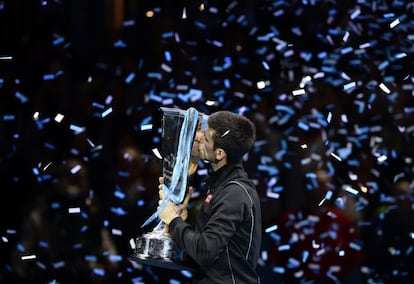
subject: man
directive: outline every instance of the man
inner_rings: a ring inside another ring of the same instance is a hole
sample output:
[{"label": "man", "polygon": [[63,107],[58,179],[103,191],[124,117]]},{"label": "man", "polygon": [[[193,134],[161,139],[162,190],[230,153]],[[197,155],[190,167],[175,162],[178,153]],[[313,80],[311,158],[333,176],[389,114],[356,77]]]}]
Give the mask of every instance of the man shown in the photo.
[{"label": "man", "polygon": [[[208,192],[194,227],[185,221],[186,215],[182,205],[177,205],[170,201],[159,216],[169,227],[169,232],[174,240],[198,266],[199,274],[195,276],[194,283],[261,283],[255,270],[260,250],[262,234],[260,201],[255,187],[242,166],[242,159],[245,154],[250,151],[255,139],[255,127],[252,122],[245,117],[228,111],[220,111],[210,115],[207,122],[208,126],[204,134],[204,138],[194,142],[199,143],[200,159],[210,163],[213,171],[206,181]],[[160,198],[164,198],[164,193],[160,190]]]}]

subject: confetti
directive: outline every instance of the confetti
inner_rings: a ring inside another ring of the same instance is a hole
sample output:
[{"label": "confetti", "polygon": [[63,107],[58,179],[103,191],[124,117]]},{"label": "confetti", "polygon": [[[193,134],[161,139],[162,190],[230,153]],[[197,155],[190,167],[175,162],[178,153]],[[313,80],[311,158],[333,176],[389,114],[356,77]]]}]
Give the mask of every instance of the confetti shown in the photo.
[{"label": "confetti", "polygon": [[21,260],[25,261],[26,260],[31,260],[36,259],[36,255],[25,255],[27,256],[23,256],[22,255]]},{"label": "confetti", "polygon": [[[410,262],[413,252],[414,229],[392,219],[404,207],[407,211],[400,216],[411,216],[414,209],[411,198],[396,195],[395,188],[407,183],[406,193],[412,189],[413,163],[414,106],[412,100],[414,85],[412,52],[414,37],[412,15],[414,7],[410,1],[358,1],[345,5],[331,1],[278,1],[254,3],[237,1],[177,5],[173,14],[169,3],[148,3],[121,13],[115,8],[112,24],[102,26],[102,13],[97,10],[92,19],[99,24],[89,26],[91,37],[75,25],[66,25],[76,13],[60,13],[66,0],[40,1],[40,12],[47,30],[34,25],[24,37],[12,24],[4,39],[6,51],[0,57],[1,121],[0,174],[6,202],[17,202],[16,208],[32,208],[42,203],[50,212],[44,216],[32,212],[44,226],[61,214],[67,218],[60,228],[84,236],[93,235],[93,242],[82,243],[78,235],[69,240],[60,239],[77,259],[94,263],[86,274],[90,277],[140,283],[151,281],[162,283],[185,283],[194,276],[189,272],[181,272],[167,280],[158,272],[123,260],[135,246],[134,238],[138,229],[131,225],[151,207],[150,188],[134,179],[141,175],[150,179],[162,158],[157,110],[162,105],[181,108],[193,106],[208,114],[223,108],[252,117],[257,124],[257,140],[246,164],[257,185],[262,201],[270,204],[264,211],[264,246],[261,250],[260,270],[265,270],[263,283],[274,283],[274,278],[303,283],[326,282],[340,283],[348,265],[337,264],[339,260],[360,265],[361,282],[403,282],[413,276]],[[47,274],[49,283],[61,283],[60,270],[74,271],[71,262],[50,243],[38,239],[31,248],[19,236],[29,237],[19,219],[22,214],[8,211],[7,216],[18,229],[14,231],[1,231],[2,244],[25,255],[19,261],[34,261],[32,269]],[[327,186],[312,202],[320,214],[292,213],[286,223],[276,223],[278,215],[311,201],[303,195],[322,185]],[[342,236],[341,212],[349,214],[357,227],[346,231],[347,237],[354,234],[362,238],[340,246],[331,245]],[[123,253],[93,246],[100,241],[100,229],[108,231],[108,242],[127,247]],[[138,146],[143,158],[136,160],[133,154],[124,155],[117,152],[123,143]],[[273,251],[266,246],[269,240],[275,244],[275,251],[291,256],[283,263],[272,263]],[[396,235],[399,230],[391,230],[393,236],[404,241],[384,240],[390,233],[388,223],[406,230],[404,235]],[[74,199],[66,199],[55,192],[58,188],[71,190]],[[315,233],[317,226],[326,219],[333,222],[324,232]],[[106,220],[93,217],[94,201],[100,203],[99,212]],[[369,261],[361,264],[355,257],[356,252],[366,253]],[[284,225],[289,223],[296,231],[286,240]],[[13,16],[13,9],[3,1],[0,10]],[[196,176],[205,177],[209,171],[200,165]],[[2,261],[6,273],[14,273],[15,267]],[[62,258],[51,262],[42,256],[48,253]],[[117,264],[114,270],[101,261],[102,257]],[[327,172],[325,184],[318,174],[321,169]],[[203,198],[203,190],[197,190],[193,197]],[[16,51],[13,46],[17,38],[21,44]],[[297,245],[302,245],[297,255],[293,255]],[[144,49],[137,49],[138,42],[144,43]],[[34,33],[39,41],[31,45]],[[68,164],[69,158],[76,158],[76,163]],[[315,241],[306,243],[308,235]],[[82,223],[74,225],[78,216]],[[144,168],[134,168],[142,162]]]},{"label": "confetti", "polygon": [[78,207],[74,208],[69,208],[68,210],[69,214],[71,214],[80,213],[81,211],[82,210]]}]

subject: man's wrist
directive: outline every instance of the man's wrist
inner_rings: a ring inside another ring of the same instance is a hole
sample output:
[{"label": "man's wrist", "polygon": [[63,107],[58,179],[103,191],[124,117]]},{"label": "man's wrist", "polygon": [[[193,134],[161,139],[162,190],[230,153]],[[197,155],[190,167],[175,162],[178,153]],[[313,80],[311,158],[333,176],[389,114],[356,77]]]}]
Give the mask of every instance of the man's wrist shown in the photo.
[{"label": "man's wrist", "polygon": [[172,224],[173,223],[179,218],[180,218],[182,217],[178,215],[174,217],[170,220],[169,225],[170,227]]}]

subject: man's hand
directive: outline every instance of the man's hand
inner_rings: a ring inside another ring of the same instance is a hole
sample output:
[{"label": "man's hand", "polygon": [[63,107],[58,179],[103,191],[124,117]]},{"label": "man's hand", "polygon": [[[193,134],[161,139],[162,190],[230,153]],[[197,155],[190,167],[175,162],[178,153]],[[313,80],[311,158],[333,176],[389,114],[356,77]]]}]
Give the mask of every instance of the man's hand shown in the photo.
[{"label": "man's hand", "polygon": [[[179,212],[179,206],[175,204],[171,201],[168,201],[165,207],[159,214],[160,219],[167,225],[169,225],[172,220],[180,216]],[[163,200],[161,200],[160,199],[159,204],[160,206]]]},{"label": "man's hand", "polygon": [[193,191],[193,187],[190,186],[187,192],[184,200],[183,203],[178,206],[179,208],[180,216],[184,221],[187,220],[188,216],[188,209],[187,209],[189,201],[191,197]]},{"label": "man's hand", "polygon": [[[177,205],[175,204],[171,201],[168,202],[164,209],[160,212],[159,216],[162,221],[166,224],[168,225],[173,219],[177,217],[181,217],[185,221],[188,217],[188,212],[187,207],[193,191],[193,187],[189,187],[189,189],[182,204]],[[161,176],[159,179],[160,184],[159,187],[159,204],[160,206],[165,197],[165,193],[162,189],[163,178]]]}]

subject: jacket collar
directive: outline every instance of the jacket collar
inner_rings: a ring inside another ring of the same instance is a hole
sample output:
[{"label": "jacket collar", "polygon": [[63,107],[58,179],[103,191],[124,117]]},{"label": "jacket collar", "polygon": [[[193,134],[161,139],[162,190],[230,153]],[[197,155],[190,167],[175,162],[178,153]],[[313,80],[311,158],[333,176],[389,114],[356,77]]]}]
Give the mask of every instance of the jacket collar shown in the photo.
[{"label": "jacket collar", "polygon": [[[243,170],[243,167],[241,162],[236,163],[232,164],[227,164],[216,171],[212,172],[208,177],[206,180],[206,183],[209,189],[213,190],[221,185],[223,185],[229,180],[239,175],[241,170]],[[239,174],[236,174],[237,171]]]}]

